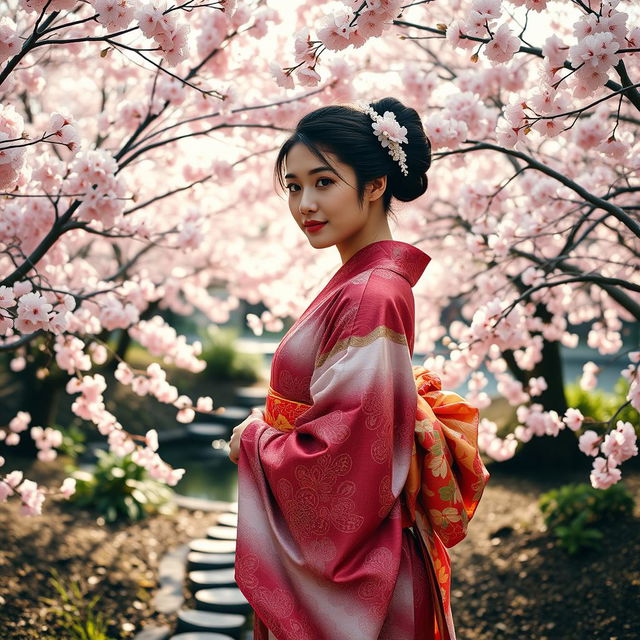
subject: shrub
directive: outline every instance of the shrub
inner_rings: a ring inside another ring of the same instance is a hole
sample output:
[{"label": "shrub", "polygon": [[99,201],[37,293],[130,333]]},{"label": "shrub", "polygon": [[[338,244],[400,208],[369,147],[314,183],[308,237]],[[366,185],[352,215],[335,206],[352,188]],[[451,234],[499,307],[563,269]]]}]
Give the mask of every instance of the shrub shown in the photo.
[{"label": "shrub", "polygon": [[85,441],[86,443],[86,434],[81,428],[74,424],[73,424],[66,428],[65,428],[58,425],[54,427],[62,433],[62,443],[58,448],[59,452],[75,460],[86,450]]},{"label": "shrub", "polygon": [[618,483],[604,490],[594,488],[586,482],[566,485],[542,494],[538,501],[538,505],[544,516],[545,525],[557,535],[560,546],[564,547],[571,555],[584,548],[599,547],[603,533],[594,527],[610,518],[617,519],[633,514],[634,499],[622,483]]},{"label": "shrub", "polygon": [[226,380],[253,383],[259,379],[262,366],[262,357],[258,354],[248,354],[239,352],[235,344],[238,337],[238,331],[230,328],[222,329],[213,325],[207,332],[203,342],[203,351],[200,357],[208,364],[205,373],[208,377],[218,380]]},{"label": "shrub", "polygon": [[102,451],[97,451],[98,461],[93,472],[75,470],[72,475],[76,480],[76,492],[71,499],[77,505],[93,509],[105,518],[108,523],[121,519],[135,521],[156,513],[172,513],[176,508],[172,500],[173,492],[167,485],[151,478],[146,469],[135,463],[129,455],[122,457]]},{"label": "shrub", "polygon": [[[590,418],[597,422],[607,422],[613,417],[619,407],[627,402],[626,398],[629,388],[629,382],[624,378],[620,377],[615,384],[612,392],[606,392],[598,389],[590,390],[583,390],[577,382],[565,386],[565,392],[568,406],[579,409],[583,416]],[[628,405],[618,413],[612,425],[613,429],[617,420],[629,421],[637,430],[640,425],[640,414],[632,406]]]}]

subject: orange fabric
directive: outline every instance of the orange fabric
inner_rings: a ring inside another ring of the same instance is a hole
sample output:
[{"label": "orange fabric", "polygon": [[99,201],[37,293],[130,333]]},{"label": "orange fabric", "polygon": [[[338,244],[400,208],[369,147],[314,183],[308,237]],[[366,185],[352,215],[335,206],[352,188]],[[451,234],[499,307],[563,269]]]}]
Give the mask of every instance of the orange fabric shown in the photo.
[{"label": "orange fabric", "polygon": [[[477,445],[479,412],[456,393],[442,390],[440,378],[423,367],[412,366],[418,395],[415,428],[415,444],[408,474],[402,496],[402,522],[404,527],[411,526],[418,535],[425,555],[430,561],[429,573],[433,593],[440,596],[435,611],[438,629],[435,640],[448,640],[455,637],[450,604],[451,573],[449,556],[446,548],[454,546],[466,536],[467,527],[477,507],[490,475],[481,460]],[[285,398],[279,394],[270,385],[266,399],[265,422],[282,432],[294,430],[296,419],[311,406]]]}]

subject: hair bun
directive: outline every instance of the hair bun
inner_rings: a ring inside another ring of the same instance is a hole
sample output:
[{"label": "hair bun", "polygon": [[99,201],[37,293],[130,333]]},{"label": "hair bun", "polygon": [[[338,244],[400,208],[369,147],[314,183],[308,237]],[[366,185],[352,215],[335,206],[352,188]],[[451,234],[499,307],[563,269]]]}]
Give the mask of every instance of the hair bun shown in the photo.
[{"label": "hair bun", "polygon": [[403,175],[397,162],[389,159],[395,166],[389,174],[388,179],[392,194],[396,199],[405,202],[413,200],[424,194],[428,186],[428,179],[426,173],[431,163],[431,147],[430,142],[424,130],[421,119],[415,109],[406,106],[394,97],[386,97],[369,104],[381,116],[387,111],[393,112],[400,125],[406,127],[407,131],[406,135],[408,142],[401,146],[405,152],[408,175]]}]

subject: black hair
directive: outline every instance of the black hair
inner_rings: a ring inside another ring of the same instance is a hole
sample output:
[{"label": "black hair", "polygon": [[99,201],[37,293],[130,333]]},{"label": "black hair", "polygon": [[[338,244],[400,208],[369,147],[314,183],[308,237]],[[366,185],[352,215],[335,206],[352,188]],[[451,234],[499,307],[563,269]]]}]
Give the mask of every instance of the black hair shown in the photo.
[{"label": "black hair", "polygon": [[387,187],[383,195],[383,205],[385,213],[389,213],[392,196],[404,203],[415,199],[427,191],[428,181],[426,173],[431,163],[431,146],[417,112],[394,98],[388,97],[369,104],[381,116],[387,111],[393,112],[400,125],[406,127],[408,142],[401,145],[406,154],[407,176],[402,174],[399,163],[391,158],[387,148],[382,147],[372,128],[372,120],[366,112],[348,105],[332,105],[319,108],[305,115],[297,124],[293,134],[284,142],[277,155],[274,170],[278,184],[285,189],[284,168],[287,154],[295,144],[302,143],[323,162],[331,166],[323,152],[332,153],[343,163],[352,167],[356,175],[359,203],[363,201],[365,185],[376,177],[387,176]]}]

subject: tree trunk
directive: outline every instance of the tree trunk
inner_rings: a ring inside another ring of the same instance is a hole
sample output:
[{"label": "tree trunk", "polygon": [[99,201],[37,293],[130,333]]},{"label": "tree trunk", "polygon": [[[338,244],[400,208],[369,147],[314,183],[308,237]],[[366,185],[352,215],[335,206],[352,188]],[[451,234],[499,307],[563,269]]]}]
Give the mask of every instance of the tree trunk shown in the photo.
[{"label": "tree trunk", "polygon": [[[591,461],[578,448],[577,435],[566,427],[556,436],[535,436],[528,442],[522,444],[514,458],[502,464],[506,467],[533,469],[547,469],[560,466],[567,469],[590,469]],[[567,407],[564,391],[564,381],[560,343],[544,340],[541,359],[527,377],[536,377],[541,376],[546,380],[548,387],[541,395],[532,398],[532,402],[541,404],[545,411],[555,410],[562,419]],[[515,378],[523,382],[523,371],[518,368],[513,356],[505,358]],[[545,322],[549,321],[549,314],[539,306],[535,314],[542,316]]]}]

